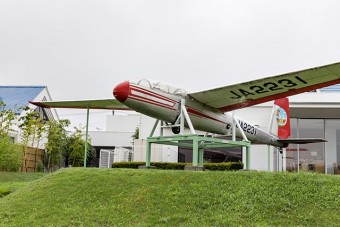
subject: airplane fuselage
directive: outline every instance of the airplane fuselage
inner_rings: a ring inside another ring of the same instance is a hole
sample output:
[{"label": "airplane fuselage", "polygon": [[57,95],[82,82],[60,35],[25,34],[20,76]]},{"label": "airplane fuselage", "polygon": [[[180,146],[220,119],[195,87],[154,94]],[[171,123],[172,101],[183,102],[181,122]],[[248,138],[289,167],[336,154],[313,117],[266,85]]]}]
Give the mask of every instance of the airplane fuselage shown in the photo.
[{"label": "airplane fuselage", "polygon": [[[180,115],[181,100],[185,99],[185,106],[191,121],[195,129],[207,132],[225,135],[230,135],[232,131],[233,117],[229,112],[225,113],[215,108],[213,108],[189,97],[183,90],[178,89],[173,92],[168,89],[153,87],[151,83],[142,85],[135,83],[131,83],[126,81],[116,86],[113,92],[116,99],[132,109],[146,115],[169,123],[174,124]],[[255,143],[268,144],[282,147],[283,145],[277,141],[277,137],[237,117],[240,128],[249,140]],[[240,130],[236,130],[236,137],[242,137]]]}]

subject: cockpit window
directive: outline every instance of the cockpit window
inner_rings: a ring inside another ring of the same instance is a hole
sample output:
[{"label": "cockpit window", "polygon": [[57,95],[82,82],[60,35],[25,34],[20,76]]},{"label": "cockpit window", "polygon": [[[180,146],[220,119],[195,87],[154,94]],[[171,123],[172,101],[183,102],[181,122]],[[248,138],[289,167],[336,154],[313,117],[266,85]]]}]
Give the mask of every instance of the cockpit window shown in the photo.
[{"label": "cockpit window", "polygon": [[174,86],[167,84],[163,82],[155,82],[150,80],[144,79],[140,80],[138,82],[130,81],[131,84],[135,84],[140,86],[148,88],[148,89],[157,90],[167,93],[179,96],[183,96],[186,95],[186,91],[184,89],[178,88]]},{"label": "cockpit window", "polygon": [[152,84],[147,80],[145,79],[141,79],[143,80],[139,80],[137,84],[138,85],[149,88],[152,88]]}]

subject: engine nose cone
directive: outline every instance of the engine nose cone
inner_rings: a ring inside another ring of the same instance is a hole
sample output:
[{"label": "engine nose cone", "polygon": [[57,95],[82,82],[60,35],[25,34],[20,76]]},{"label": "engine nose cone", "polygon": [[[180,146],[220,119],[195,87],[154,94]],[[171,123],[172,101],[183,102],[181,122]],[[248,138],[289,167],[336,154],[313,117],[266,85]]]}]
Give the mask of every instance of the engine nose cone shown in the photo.
[{"label": "engine nose cone", "polygon": [[117,85],[113,90],[113,94],[116,99],[121,102],[124,102],[128,97],[130,90],[130,85],[128,81],[126,81]]}]

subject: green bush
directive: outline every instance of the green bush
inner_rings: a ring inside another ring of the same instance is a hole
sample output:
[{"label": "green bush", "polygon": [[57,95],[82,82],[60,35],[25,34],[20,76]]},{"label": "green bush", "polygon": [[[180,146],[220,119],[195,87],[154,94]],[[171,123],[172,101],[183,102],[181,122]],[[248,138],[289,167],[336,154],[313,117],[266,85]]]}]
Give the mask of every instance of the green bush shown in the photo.
[{"label": "green bush", "polygon": [[0,138],[0,171],[17,171],[22,164],[23,153],[23,149],[22,146],[13,143],[8,135],[1,135]]},{"label": "green bush", "polygon": [[36,172],[44,172],[44,166],[41,160],[38,160],[36,164]]},{"label": "green bush", "polygon": [[156,167],[157,169],[172,170],[184,170],[185,166],[189,165],[187,164],[189,163],[174,163],[159,162],[155,163],[151,163],[151,165]]},{"label": "green bush", "polygon": [[[241,162],[228,162],[224,163],[205,163],[204,166],[206,170],[217,171],[223,171],[238,170],[243,169],[243,163]],[[151,166],[155,166],[157,169],[172,170],[184,170],[185,166],[192,165],[189,163],[175,163],[159,162],[158,162],[151,163]],[[138,169],[139,166],[141,166],[145,165],[145,162],[118,162],[112,164],[112,168],[123,168]]]},{"label": "green bush", "polygon": [[[176,170],[184,170],[184,167],[188,165],[188,163],[173,163],[157,162],[153,162],[152,161],[151,166],[155,166],[157,169]],[[139,166],[145,166],[145,162],[118,162],[112,164],[112,168],[123,168],[138,169]]]},{"label": "green bush", "polygon": [[117,162],[112,164],[112,168],[125,168],[134,169],[138,169],[139,166],[145,165],[145,162]]},{"label": "green bush", "polygon": [[213,171],[223,171],[234,170],[238,170],[243,169],[243,163],[241,162],[227,162],[223,163],[208,163],[204,164],[205,169],[207,169]]},{"label": "green bush", "polygon": [[8,189],[1,189],[0,187],[0,198],[1,198],[11,193],[12,192]]}]

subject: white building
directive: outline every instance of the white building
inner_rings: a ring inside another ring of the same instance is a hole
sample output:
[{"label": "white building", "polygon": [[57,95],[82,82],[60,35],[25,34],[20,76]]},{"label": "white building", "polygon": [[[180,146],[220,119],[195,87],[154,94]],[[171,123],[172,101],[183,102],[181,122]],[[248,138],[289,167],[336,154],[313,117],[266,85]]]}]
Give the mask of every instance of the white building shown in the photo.
[{"label": "white building", "polygon": [[[53,110],[41,108],[29,103],[29,101],[52,101],[51,97],[48,90],[47,86],[0,86],[0,101],[6,104],[5,109],[10,109],[15,112],[16,118],[14,122],[12,130],[10,135],[15,142],[21,142],[21,131],[17,124],[19,119],[27,113],[22,108],[27,106],[29,109],[40,113],[40,114],[45,120],[49,120],[53,119],[55,120],[59,120],[57,112]],[[44,143],[40,143],[40,147],[43,146]]]},{"label": "white building", "polygon": [[[46,121],[51,120],[58,120],[58,115],[55,110],[45,109],[34,105],[29,103],[29,101],[51,101],[51,97],[46,86],[0,86],[0,101],[3,102],[6,106],[1,106],[2,110],[6,111],[10,110],[15,113],[15,118],[11,127],[9,134],[13,141],[17,143],[22,142],[22,131],[19,126],[19,119],[25,116],[27,112],[23,107],[28,107],[28,111],[32,111],[39,112],[40,116]],[[24,150],[23,163],[21,169],[22,172],[35,172],[38,162],[43,160],[44,156],[44,151],[43,151],[46,142],[46,138],[41,139],[38,143],[36,139],[35,142],[29,141],[28,147],[29,146],[33,148]],[[1,120],[1,124],[3,123]]]},{"label": "white building", "polygon": [[[322,89],[319,91],[306,93],[289,97],[290,101],[292,138],[298,137],[303,138],[324,138],[329,142],[303,145],[292,145],[285,149],[282,155],[278,152],[276,148],[265,145],[251,145],[250,166],[251,169],[269,171],[313,171],[332,174],[338,171],[335,165],[340,163],[340,86],[336,85],[331,87]],[[146,116],[135,114],[130,115],[121,115],[107,116],[107,132],[91,132],[92,142],[94,146],[101,146],[122,147],[130,149],[134,146],[132,160],[135,161],[145,161],[145,142],[147,138],[152,130],[155,120]],[[262,104],[235,111],[236,115],[252,123],[267,131],[272,112],[273,102],[269,102]],[[168,162],[189,161],[191,157],[191,151],[181,148],[163,145],[153,145],[151,161]],[[245,153],[240,149],[226,150],[227,149],[205,151],[205,159],[210,160],[214,160],[214,156],[221,161],[234,160],[240,159],[245,163]],[[132,137],[137,127],[139,127],[139,140],[135,140],[133,145]],[[165,129],[165,135],[172,135],[171,130]],[[159,135],[159,126],[156,130],[155,136]]]},{"label": "white building", "polygon": [[138,114],[128,114],[123,115],[110,115],[106,116],[106,131],[89,131],[89,136],[91,139],[91,144],[96,150],[96,160],[89,165],[102,167],[103,165],[101,158],[103,158],[103,154],[106,153],[112,158],[111,162],[133,161],[133,139],[132,137],[140,124],[140,120],[141,116]]},{"label": "white building", "polygon": [[[100,166],[101,151],[112,152],[113,156],[112,162],[131,161],[145,161],[145,142],[153,127],[155,119],[134,112],[132,113],[126,113],[119,115],[110,115],[106,116],[106,131],[90,131],[89,134],[92,146],[96,149],[97,153],[96,157],[97,159],[95,165]],[[177,148],[170,146],[156,146],[153,147],[153,161],[166,162],[177,162]],[[138,127],[139,133],[139,138],[142,138],[137,140],[132,139]],[[158,133],[160,130],[158,126]]]}]

